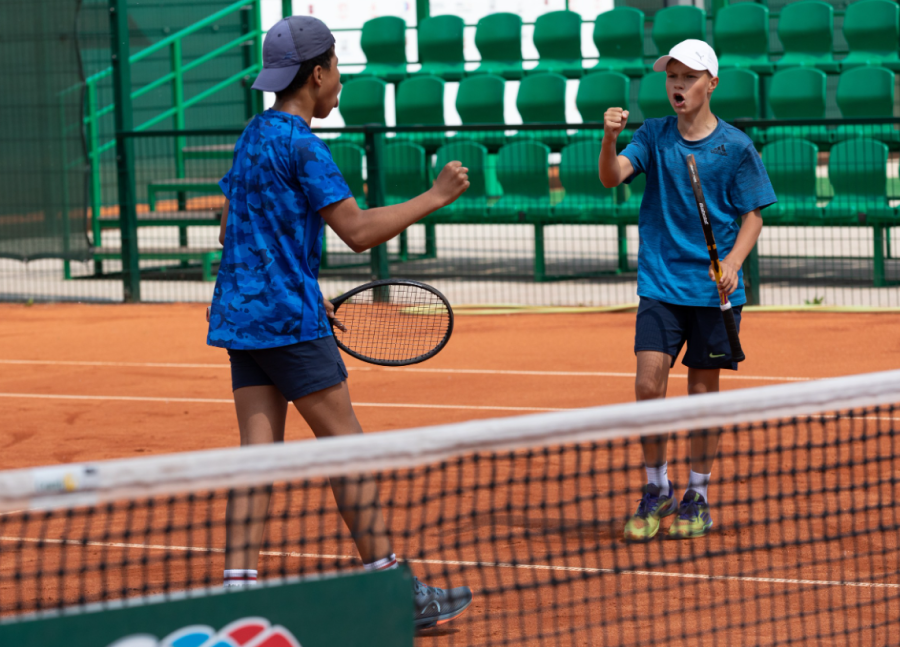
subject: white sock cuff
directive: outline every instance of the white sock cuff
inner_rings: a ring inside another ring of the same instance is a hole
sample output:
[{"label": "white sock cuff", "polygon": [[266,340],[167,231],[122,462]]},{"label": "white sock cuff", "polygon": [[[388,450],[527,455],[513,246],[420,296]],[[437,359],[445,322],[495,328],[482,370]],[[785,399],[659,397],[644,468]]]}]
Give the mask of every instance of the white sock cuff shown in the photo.
[{"label": "white sock cuff", "polygon": [[364,564],[365,571],[371,571],[386,570],[396,568],[398,564],[395,554],[392,554],[385,558],[369,563]]}]

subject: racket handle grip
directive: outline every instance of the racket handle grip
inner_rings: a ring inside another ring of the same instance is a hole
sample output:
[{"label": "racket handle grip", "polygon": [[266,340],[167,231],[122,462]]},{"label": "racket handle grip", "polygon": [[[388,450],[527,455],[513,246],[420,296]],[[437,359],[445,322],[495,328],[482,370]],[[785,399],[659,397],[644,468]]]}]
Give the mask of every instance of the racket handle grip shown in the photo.
[{"label": "racket handle grip", "polygon": [[741,346],[733,311],[731,302],[728,301],[720,306],[731,350],[731,357],[733,362],[741,362],[745,360],[745,356]]}]

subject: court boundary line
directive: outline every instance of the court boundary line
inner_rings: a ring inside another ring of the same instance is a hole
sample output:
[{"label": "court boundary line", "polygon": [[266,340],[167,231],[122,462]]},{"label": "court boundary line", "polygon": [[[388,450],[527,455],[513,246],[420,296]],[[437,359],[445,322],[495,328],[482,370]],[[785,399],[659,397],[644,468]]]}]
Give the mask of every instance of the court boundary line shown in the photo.
[{"label": "court boundary line", "polygon": [[[592,371],[550,371],[487,369],[469,369],[410,367],[391,368],[383,367],[348,366],[349,371],[457,374],[511,375],[545,377],[611,377],[634,378],[636,373],[624,372]],[[60,360],[32,360],[0,359],[0,364],[19,365],[78,366],[138,368],[230,369],[230,364],[135,362]],[[759,376],[724,373],[719,378],[726,380],[751,381],[800,382],[826,378],[779,376]],[[686,379],[688,375],[670,372],[669,378]]]},{"label": "court boundary line", "polygon": [[[497,568],[598,574],[629,575],[713,581],[728,581],[811,586],[836,586],[856,588],[875,588],[900,589],[900,584],[856,581],[850,580],[815,580],[788,578],[773,578],[749,576],[708,575],[700,573],[683,573],[626,569],[621,570],[595,567],[566,566],[547,564],[517,564],[505,562],[487,562],[454,560],[398,559],[399,562],[449,566],[469,566],[483,568]],[[84,541],[71,539],[18,537],[0,536],[0,541],[24,543],[35,543],[92,547],[155,550],[161,550],[178,552],[225,553],[225,548],[162,545],[115,542]],[[334,559],[357,560],[355,556],[273,551],[260,551],[260,556],[311,559]]]},{"label": "court boundary line", "polygon": [[[234,404],[234,399],[137,396],[89,395],[59,394],[10,393],[0,392],[0,398],[10,398],[62,400],[140,402],[167,403],[229,404]],[[352,402],[354,407],[382,408],[396,408],[449,410],[495,411],[536,412],[567,411],[572,408],[531,407],[470,405],[436,404]]]}]

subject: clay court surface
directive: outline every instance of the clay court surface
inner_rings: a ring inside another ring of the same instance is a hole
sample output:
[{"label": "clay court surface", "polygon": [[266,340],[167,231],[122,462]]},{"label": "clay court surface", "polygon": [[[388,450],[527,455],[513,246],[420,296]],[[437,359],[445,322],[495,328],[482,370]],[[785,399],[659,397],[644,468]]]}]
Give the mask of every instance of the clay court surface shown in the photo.
[{"label": "clay court surface", "polygon": [[[235,446],[238,439],[226,351],[205,346],[204,305],[0,305],[0,469]],[[871,627],[863,641],[850,637],[819,640],[815,644],[883,644],[890,621],[898,612],[896,537],[864,536],[829,543],[827,550],[805,542],[828,529],[809,522],[799,530],[787,524],[766,527],[780,542],[795,537],[801,545],[720,558],[719,573],[756,573],[762,558],[777,571],[773,577],[894,583],[887,588],[815,586],[753,581],[740,577],[711,582],[642,575],[568,581],[556,591],[495,598],[492,614],[505,609],[515,615],[555,604],[551,619],[530,614],[527,623],[551,623],[544,630],[566,632],[567,627],[579,628],[575,637],[561,639],[559,644],[596,645],[599,639],[637,641],[640,634],[653,635],[652,622],[662,597],[686,608],[726,596],[734,598],[727,618],[707,616],[701,622],[735,627],[725,635],[710,634],[709,644],[804,642],[813,633],[831,634]],[[460,316],[450,345],[436,358],[413,368],[379,369],[348,358],[351,392],[364,429],[373,432],[458,421],[633,401],[633,313],[604,314]],[[746,313],[741,338],[748,357],[738,373],[724,375],[722,390],[893,369],[900,366],[900,314]],[[449,624],[419,641],[438,646],[461,630],[451,644],[500,642],[505,629],[476,621],[484,611],[477,598],[462,629]],[[705,550],[732,552],[740,546],[765,544],[767,538],[729,531],[664,549],[686,559]],[[662,557],[663,543],[615,548],[616,567],[653,570]],[[628,464],[630,469],[604,481],[616,487],[642,477],[640,450],[634,443],[614,448],[607,463]],[[617,593],[624,597],[574,617],[565,604]],[[616,544],[621,528],[607,522],[595,528],[588,544]],[[622,519],[632,506],[637,483],[607,499]],[[892,453],[891,439],[877,438],[859,443],[862,456]],[[287,439],[299,440],[313,437],[295,411],[289,414]],[[669,384],[669,396],[684,395],[686,370],[678,363]],[[833,478],[865,481],[870,469],[861,461]],[[625,623],[610,634],[584,629],[614,615]],[[725,526],[752,513],[739,503],[721,512]],[[578,560],[578,566],[603,568],[613,556],[601,553]],[[687,619],[668,618],[668,634],[694,630]],[[500,570],[471,585],[493,587],[510,577]],[[735,452],[749,441],[734,436],[723,438],[722,450]],[[551,555],[572,536],[546,537],[544,549]],[[861,514],[845,521],[875,529],[878,516]],[[775,431],[758,431],[755,443],[776,443]],[[747,500],[773,484],[746,484]],[[890,489],[865,491],[869,497],[900,497]],[[672,568],[674,572],[693,573],[699,566],[689,561]],[[534,581],[551,581],[557,574],[538,572]],[[769,455],[773,470],[786,456]],[[581,487],[575,475],[563,487]],[[571,507],[566,515],[591,514]],[[763,633],[752,625],[768,621]],[[509,525],[539,523],[526,519]],[[877,557],[853,560],[853,554]]]}]

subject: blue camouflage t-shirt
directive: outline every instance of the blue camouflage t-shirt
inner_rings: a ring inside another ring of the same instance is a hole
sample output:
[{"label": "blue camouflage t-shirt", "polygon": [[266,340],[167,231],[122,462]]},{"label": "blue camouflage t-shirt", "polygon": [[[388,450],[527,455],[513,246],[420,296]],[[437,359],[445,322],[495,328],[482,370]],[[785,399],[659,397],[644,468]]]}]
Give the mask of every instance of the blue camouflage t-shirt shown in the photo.
[{"label": "blue camouflage t-shirt", "polygon": [[326,146],[313,132],[301,117],[270,109],[254,118],[243,132],[235,148],[232,168],[219,183],[230,203],[223,252],[210,313],[208,344],[232,349],[258,349],[279,347],[332,335],[325,312],[318,280],[324,224],[319,212],[323,207],[353,196]]},{"label": "blue camouflage t-shirt", "polygon": [[[720,259],[724,259],[734,246],[744,213],[776,203],[777,199],[762,162],[749,137],[720,119],[715,130],[706,138],[695,141],[684,140],[677,128],[677,116],[646,120],[621,154],[632,162],[635,172],[626,182],[630,183],[638,173],[646,173],[647,182],[639,214],[638,295],[677,305],[715,307],[720,303],[716,284],[708,277],[709,257],[686,163],[688,153],[695,157]],[[746,303],[742,275],[739,271],[739,288],[729,297],[734,306]]]}]

